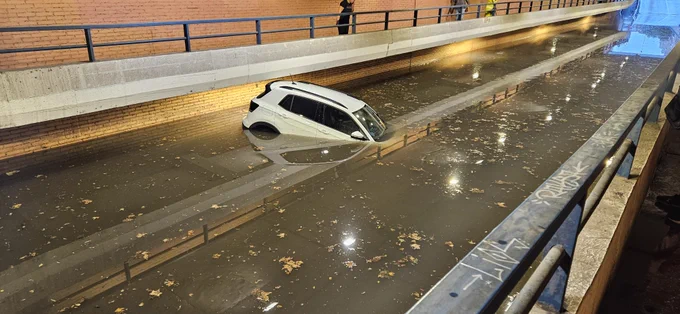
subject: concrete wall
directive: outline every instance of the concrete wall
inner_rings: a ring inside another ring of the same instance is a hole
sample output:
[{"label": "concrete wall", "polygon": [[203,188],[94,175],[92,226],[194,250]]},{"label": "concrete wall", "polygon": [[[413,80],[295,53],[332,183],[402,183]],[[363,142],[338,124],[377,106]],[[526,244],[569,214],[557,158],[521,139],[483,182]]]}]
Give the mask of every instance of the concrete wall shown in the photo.
[{"label": "concrete wall", "polygon": [[377,59],[444,45],[473,38],[481,37],[618,10],[628,6],[631,1],[551,10],[481,19],[343,36],[234,48],[70,65],[0,73],[0,128],[9,128],[105,110],[160,99],[250,83],[293,74],[305,73]]},{"label": "concrete wall", "polygon": [[[228,121],[233,122],[240,129],[239,122],[245,113],[250,100],[261,92],[266,81],[252,83],[178,96],[49,121],[5,129],[0,132],[0,173],[23,168],[32,165],[55,159],[55,155],[72,155],[74,145],[102,138],[109,138],[113,135],[140,129],[147,130],[151,127],[219,111],[224,112]],[[586,31],[593,23],[597,23],[599,19],[588,17],[573,21],[537,27],[494,36],[470,40],[395,56],[307,73],[293,76],[297,80],[311,81],[322,85],[340,87],[350,87],[355,84],[385,79],[421,69],[426,65],[441,59],[456,56],[454,62],[469,63],[470,54],[464,54],[477,49],[517,45],[547,38],[558,33],[576,30]]]}]

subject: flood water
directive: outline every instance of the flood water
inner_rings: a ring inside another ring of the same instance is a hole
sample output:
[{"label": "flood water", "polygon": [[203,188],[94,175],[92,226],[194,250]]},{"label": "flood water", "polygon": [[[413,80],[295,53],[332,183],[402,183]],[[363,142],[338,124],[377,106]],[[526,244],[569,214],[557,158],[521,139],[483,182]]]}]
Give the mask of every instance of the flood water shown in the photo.
[{"label": "flood water", "polygon": [[[131,284],[112,289],[74,309],[74,313],[111,313],[120,307],[132,312],[223,313],[258,313],[265,310],[280,313],[393,313],[405,311],[565,160],[624,102],[662,60],[656,55],[630,53],[632,35],[610,47],[597,50],[587,58],[567,64],[558,73],[534,79],[515,96],[485,108],[471,107],[444,118],[432,135],[362,167],[346,171],[313,187],[301,185],[294,200],[269,206],[266,212],[207,244],[134,279]],[[80,158],[52,162],[2,178],[2,206],[16,210],[4,211],[0,220],[1,251],[0,269],[4,270],[72,242],[184,202],[189,209],[193,199],[240,179],[260,173],[273,176],[272,189],[290,172],[308,170],[302,164],[334,162],[360,154],[363,146],[322,147],[283,135],[265,141],[277,141],[277,147],[265,147],[237,126],[222,124],[224,112],[112,138],[108,144],[83,145]],[[615,33],[616,25],[600,25],[582,32],[571,32],[514,47],[480,51],[445,61],[411,74],[346,90],[371,104],[387,121]],[[678,41],[673,33],[639,29],[631,32],[661,37],[666,46]],[[187,235],[180,225],[174,230],[141,237],[171,239]],[[333,152],[333,158],[318,155]],[[217,203],[218,209],[231,203]]]}]

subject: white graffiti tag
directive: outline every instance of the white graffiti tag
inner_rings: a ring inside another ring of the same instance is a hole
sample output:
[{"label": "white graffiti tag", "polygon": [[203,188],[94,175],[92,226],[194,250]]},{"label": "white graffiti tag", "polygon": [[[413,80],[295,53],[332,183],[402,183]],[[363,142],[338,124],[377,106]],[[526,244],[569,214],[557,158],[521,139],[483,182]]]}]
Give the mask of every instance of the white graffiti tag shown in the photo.
[{"label": "white graffiti tag", "polygon": [[547,200],[554,199],[560,199],[569,192],[578,189],[579,185],[580,185],[579,180],[584,177],[587,166],[583,166],[580,161],[573,169],[569,170],[562,169],[558,174],[551,177],[547,180],[544,186],[535,193],[535,198],[531,202],[538,204],[544,204],[549,206],[550,204]]}]

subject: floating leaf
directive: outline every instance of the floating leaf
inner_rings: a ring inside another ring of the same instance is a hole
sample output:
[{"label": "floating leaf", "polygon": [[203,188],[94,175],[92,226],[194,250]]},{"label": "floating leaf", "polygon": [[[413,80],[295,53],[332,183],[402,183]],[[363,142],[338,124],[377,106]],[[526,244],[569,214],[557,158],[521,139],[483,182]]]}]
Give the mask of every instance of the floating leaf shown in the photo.
[{"label": "floating leaf", "polygon": [[162,291],[161,293],[160,289],[156,289],[158,290],[150,290],[149,294],[152,298],[156,297],[160,297],[162,295]]},{"label": "floating leaf", "polygon": [[413,243],[410,245],[412,249],[416,250],[420,250],[420,245],[416,243]]},{"label": "floating leaf", "polygon": [[82,198],[81,203],[85,205],[92,203],[93,201],[89,199],[83,199]]},{"label": "floating leaf", "polygon": [[17,209],[21,208],[22,204],[21,203],[17,203],[13,205],[12,204],[11,209],[15,210],[13,209]]},{"label": "floating leaf", "polygon": [[469,192],[476,194],[482,194],[486,192],[483,189],[473,188],[469,190],[471,191]]},{"label": "floating leaf", "polygon": [[497,203],[496,204],[496,205],[502,208],[506,208],[507,207],[504,202],[499,202]]},{"label": "floating leaf", "polygon": [[285,238],[286,234],[284,233],[280,233],[276,235],[280,238]]},{"label": "floating leaf", "polygon": [[168,287],[170,287],[178,285],[174,280],[165,279],[164,281],[164,285]]},{"label": "floating leaf", "polygon": [[347,268],[351,269],[356,266],[356,263],[353,261],[347,261],[343,263]]},{"label": "floating leaf", "polygon": [[291,257],[284,257],[280,259],[279,258],[279,262],[283,264],[282,270],[288,275],[294,270],[300,268],[303,263],[303,261],[296,261]]},{"label": "floating leaf", "polygon": [[7,176],[11,176],[15,174],[20,172],[20,170],[12,170],[14,171],[10,171],[5,173]]},{"label": "floating leaf", "polygon": [[113,312],[116,314],[121,314],[126,313],[127,309],[128,308],[118,308]]},{"label": "floating leaf", "polygon": [[454,246],[453,242],[452,241],[448,241],[444,243],[446,244],[445,245],[449,246],[451,248],[455,247]]},{"label": "floating leaf", "polygon": [[269,302],[269,295],[273,292],[267,292],[260,289],[255,289],[250,293],[254,296],[261,302],[265,303]]},{"label": "floating leaf", "polygon": [[212,255],[212,258],[214,259],[218,259],[222,256],[220,255],[222,254],[216,253]]}]

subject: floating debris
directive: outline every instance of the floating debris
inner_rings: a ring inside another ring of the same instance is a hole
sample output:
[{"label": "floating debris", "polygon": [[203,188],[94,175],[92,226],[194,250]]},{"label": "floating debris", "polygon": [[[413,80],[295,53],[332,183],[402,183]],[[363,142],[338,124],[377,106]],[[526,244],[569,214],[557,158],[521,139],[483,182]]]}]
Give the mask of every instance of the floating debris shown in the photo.
[{"label": "floating debris", "polygon": [[15,174],[20,172],[20,170],[12,170],[14,171],[10,171],[5,173],[7,176],[11,176]]},{"label": "floating debris", "polygon": [[280,233],[276,235],[280,238],[285,238],[286,234],[284,233]]},{"label": "floating debris", "polygon": [[446,241],[444,244],[451,248],[455,247],[454,246],[453,242],[451,241]]},{"label": "floating debris", "polygon": [[503,202],[500,202],[496,203],[496,205],[502,208],[506,208],[507,207],[505,203]]},{"label": "floating debris", "polygon": [[122,314],[126,313],[127,309],[128,308],[124,308],[120,307],[122,308],[118,308],[113,312],[116,314]]},{"label": "floating debris", "polygon": [[13,205],[12,204],[11,209],[13,209],[13,210],[21,208],[22,204],[21,203],[17,203]]},{"label": "floating debris", "polygon": [[380,270],[378,274],[378,278],[390,278],[394,276],[395,274],[396,273],[386,270]]},{"label": "floating debris", "polygon": [[161,296],[162,295],[162,291],[161,293],[160,289],[156,289],[158,290],[150,290],[149,295],[150,296],[153,298],[156,298]]},{"label": "floating debris", "polygon": [[87,205],[93,202],[92,200],[88,199],[82,199],[81,202],[82,204]]},{"label": "floating debris", "polygon": [[164,285],[167,287],[177,286],[178,284],[173,280],[165,279],[164,281]]},{"label": "floating debris", "polygon": [[355,262],[353,261],[347,261],[343,263],[347,268],[352,269],[353,269],[353,267],[357,266]]},{"label": "floating debris", "polygon": [[376,256],[370,259],[368,259],[367,258],[366,263],[374,263],[379,262],[382,258],[386,256],[387,255],[378,255],[380,256]]},{"label": "floating debris", "polygon": [[216,253],[212,255],[212,258],[214,259],[218,259],[222,256],[220,255],[222,254]]},{"label": "floating debris", "polygon": [[257,300],[264,303],[269,302],[269,295],[273,292],[267,292],[258,288],[259,289],[254,289],[251,293],[252,295],[256,297]]},{"label": "floating debris", "polygon": [[476,194],[482,194],[486,192],[483,189],[473,188],[469,190],[471,191],[469,192]]},{"label": "floating debris", "polygon": [[412,249],[416,250],[420,250],[420,245],[416,243],[413,243],[410,245]]},{"label": "floating debris", "polygon": [[283,264],[282,270],[288,275],[294,270],[300,268],[303,263],[303,261],[296,261],[291,257],[284,257],[280,259],[279,258],[279,262]]}]

